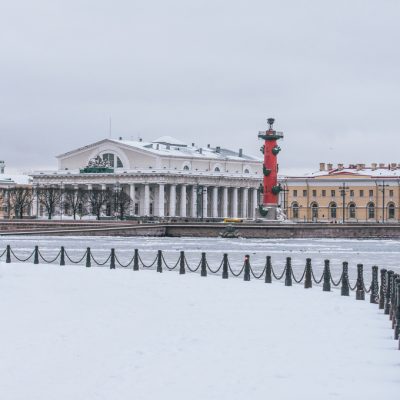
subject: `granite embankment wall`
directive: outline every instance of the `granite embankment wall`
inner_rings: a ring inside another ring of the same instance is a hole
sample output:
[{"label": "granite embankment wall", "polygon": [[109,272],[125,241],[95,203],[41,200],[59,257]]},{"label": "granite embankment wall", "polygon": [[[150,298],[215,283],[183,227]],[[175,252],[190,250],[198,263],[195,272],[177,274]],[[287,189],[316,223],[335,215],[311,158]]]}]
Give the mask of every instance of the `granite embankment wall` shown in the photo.
[{"label": "granite embankment wall", "polygon": [[[0,236],[19,235],[44,235],[67,236],[157,236],[180,237],[184,236],[191,237],[218,237],[226,227],[226,223],[150,223],[139,224],[130,222],[105,222],[69,223],[57,221],[48,222],[26,223],[4,222],[0,223]],[[234,224],[235,228],[241,237],[248,238],[369,238],[383,238],[400,239],[400,224],[306,224],[302,223],[294,224],[280,224],[276,223],[264,224]]]}]

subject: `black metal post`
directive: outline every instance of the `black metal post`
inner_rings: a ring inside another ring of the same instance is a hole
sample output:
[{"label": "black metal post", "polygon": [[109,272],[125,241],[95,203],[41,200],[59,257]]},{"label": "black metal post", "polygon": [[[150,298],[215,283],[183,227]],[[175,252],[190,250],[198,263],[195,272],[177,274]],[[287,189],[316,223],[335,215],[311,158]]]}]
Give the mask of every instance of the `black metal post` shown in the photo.
[{"label": "black metal post", "polygon": [[228,254],[226,253],[224,253],[223,258],[223,264],[222,279],[228,279]]},{"label": "black metal post", "polygon": [[34,264],[39,264],[39,251],[38,246],[35,246],[34,255]]},{"label": "black metal post", "polygon": [[379,309],[384,309],[385,307],[385,296],[387,288],[387,280],[386,282],[387,276],[387,270],[385,269],[381,269],[380,273],[381,277],[380,291],[379,294]]},{"label": "black metal post", "polygon": [[60,259],[60,266],[65,266],[65,250],[64,246],[61,246]]},{"label": "black metal post", "polygon": [[271,260],[271,256],[266,256],[266,270],[265,279],[265,283],[272,283],[272,269]]},{"label": "black metal post", "polygon": [[370,303],[377,304],[379,303],[379,292],[378,273],[378,268],[377,266],[373,266],[372,269],[372,275],[371,288],[370,299]]},{"label": "black metal post", "polygon": [[87,248],[86,257],[86,267],[91,267],[91,252],[90,247]]},{"label": "black metal post", "polygon": [[348,268],[348,262],[343,262],[342,267],[342,276],[341,295],[344,296],[349,296],[349,287]]},{"label": "black metal post", "polygon": [[8,244],[6,248],[6,263],[11,263],[11,248],[9,244]]},{"label": "black metal post", "polygon": [[181,251],[180,254],[180,260],[179,258],[180,263],[180,267],[179,274],[185,274],[186,270],[185,272],[185,255],[184,251]]},{"label": "black metal post", "polygon": [[248,255],[245,256],[244,265],[244,281],[250,281],[250,262],[249,260],[250,256]]},{"label": "black metal post", "polygon": [[292,286],[292,273],[291,258],[287,256],[286,261],[285,279],[285,286]]},{"label": "black metal post", "polygon": [[323,291],[331,291],[331,285],[330,278],[331,280],[330,265],[330,261],[328,260],[324,260],[324,264],[323,281]]},{"label": "black metal post", "polygon": [[207,275],[207,268],[206,253],[204,252],[202,252],[201,257],[201,275],[202,277],[206,277]]},{"label": "black metal post", "polygon": [[391,290],[391,279],[394,273],[392,270],[387,271],[386,284],[385,303],[384,314],[389,315],[390,311]]},{"label": "black metal post", "polygon": [[396,287],[397,299],[395,316],[396,322],[394,335],[394,339],[397,340],[399,339],[400,333],[400,279],[397,279],[396,282]]},{"label": "black metal post", "polygon": [[110,269],[115,269],[115,249],[113,248],[111,249],[110,264]]},{"label": "black metal post", "polygon": [[356,300],[365,300],[364,282],[363,279],[363,264],[357,264],[357,273],[356,292]]},{"label": "black metal post", "polygon": [[395,298],[396,294],[395,282],[399,275],[395,273],[395,274],[392,275],[391,280],[391,297],[389,314],[390,320],[394,320],[393,319],[394,310],[396,306],[396,302]]},{"label": "black metal post", "polygon": [[305,273],[304,288],[312,288],[312,273],[311,258],[307,258],[306,261],[306,265],[305,269],[306,269]]},{"label": "black metal post", "polygon": [[157,272],[161,273],[163,272],[162,269],[162,251],[160,250],[158,250],[157,257]]},{"label": "black metal post", "polygon": [[134,271],[138,271],[139,269],[139,256],[138,249],[135,249],[134,252],[134,258],[133,269]]}]

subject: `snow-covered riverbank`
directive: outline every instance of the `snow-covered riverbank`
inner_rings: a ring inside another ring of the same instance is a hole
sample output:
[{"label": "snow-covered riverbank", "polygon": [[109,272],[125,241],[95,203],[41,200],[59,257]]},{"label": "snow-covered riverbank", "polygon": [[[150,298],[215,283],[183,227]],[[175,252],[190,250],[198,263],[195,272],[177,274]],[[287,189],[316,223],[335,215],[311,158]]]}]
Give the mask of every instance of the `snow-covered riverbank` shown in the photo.
[{"label": "snow-covered riverbank", "polygon": [[337,291],[325,293],[318,288],[307,290],[298,285],[288,288],[280,284],[267,285],[256,281],[247,282],[237,279],[223,280],[217,277],[202,278],[196,274],[180,276],[176,272],[159,274],[153,271],[114,270],[76,266],[61,267],[42,265],[0,263],[0,313],[2,321],[0,332],[0,396],[6,400],[90,399],[231,399],[342,399],[393,397],[400,388],[400,355],[388,319],[377,306],[350,298],[341,297]]}]

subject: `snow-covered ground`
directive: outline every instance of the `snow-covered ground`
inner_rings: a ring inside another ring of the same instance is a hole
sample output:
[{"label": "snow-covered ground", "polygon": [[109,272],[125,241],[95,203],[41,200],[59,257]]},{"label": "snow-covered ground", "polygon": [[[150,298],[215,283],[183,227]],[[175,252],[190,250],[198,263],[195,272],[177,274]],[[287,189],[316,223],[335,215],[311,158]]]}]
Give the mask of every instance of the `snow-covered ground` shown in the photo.
[{"label": "snow-covered ground", "polygon": [[0,398],[7,400],[80,400],[169,399],[173,400],[296,399],[362,399],[395,398],[400,388],[400,354],[387,317],[374,304],[340,296],[337,291],[326,293],[317,288],[306,290],[300,286],[286,287],[279,283],[268,285],[258,281],[245,282],[238,279],[223,280],[219,277],[202,278],[197,274],[180,275],[175,272],[138,271],[51,265],[9,264],[0,262]]},{"label": "snow-covered ground", "polygon": [[313,268],[317,276],[321,275],[325,259],[330,259],[332,275],[336,281],[340,277],[343,261],[349,262],[349,274],[352,285],[356,278],[356,265],[361,262],[364,266],[366,285],[370,282],[371,266],[377,265],[381,268],[390,268],[400,273],[400,241],[396,240],[305,239],[239,239],[205,238],[109,237],[19,237],[0,237],[0,254],[7,244],[11,245],[17,255],[27,257],[32,251],[35,245],[39,245],[42,254],[49,259],[57,254],[61,246],[65,246],[66,250],[75,260],[80,258],[85,251],[86,247],[90,247],[96,259],[102,261],[108,257],[111,247],[115,248],[118,257],[122,263],[127,263],[132,257],[134,249],[138,248],[145,263],[150,264],[154,259],[158,249],[162,250],[168,263],[174,265],[179,256],[179,251],[184,250],[189,263],[193,268],[197,265],[203,251],[207,253],[207,258],[211,267],[215,270],[219,265],[225,252],[229,254],[230,263],[235,270],[239,270],[243,264],[244,255],[249,253],[252,267],[258,272],[264,268],[266,255],[271,255],[273,266],[278,273],[284,268],[286,257],[291,257],[294,271],[297,277],[301,276],[308,257],[312,259]]}]

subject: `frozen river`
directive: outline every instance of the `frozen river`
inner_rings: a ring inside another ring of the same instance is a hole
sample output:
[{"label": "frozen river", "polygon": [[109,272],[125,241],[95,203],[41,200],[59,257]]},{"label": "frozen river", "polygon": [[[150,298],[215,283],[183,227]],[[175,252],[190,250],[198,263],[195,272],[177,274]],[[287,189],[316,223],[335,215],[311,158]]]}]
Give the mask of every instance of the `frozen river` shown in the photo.
[{"label": "frozen river", "polygon": [[92,250],[92,254],[99,261],[103,261],[108,257],[111,248],[115,248],[117,256],[122,263],[126,263],[131,259],[135,248],[139,249],[140,254],[144,262],[150,264],[154,259],[158,250],[162,250],[168,263],[174,265],[179,256],[179,251],[184,250],[190,266],[195,267],[199,262],[202,252],[206,252],[209,264],[214,270],[218,267],[224,253],[228,253],[230,262],[233,269],[238,270],[243,264],[244,255],[248,253],[251,257],[251,265],[257,272],[264,268],[266,255],[271,255],[274,269],[278,273],[283,269],[286,257],[291,257],[294,271],[298,277],[303,270],[307,258],[311,258],[314,271],[319,276],[322,272],[324,259],[330,259],[333,278],[339,278],[343,261],[349,261],[349,276],[352,281],[356,276],[356,264],[363,263],[367,280],[372,266],[376,265],[381,268],[385,267],[400,272],[400,241],[394,240],[307,239],[239,239],[205,238],[112,237],[26,237],[0,238],[0,254],[9,243],[17,256],[26,257],[31,253],[34,246],[38,245],[43,256],[48,258],[55,257],[63,244],[70,257],[78,260],[89,246]]}]

